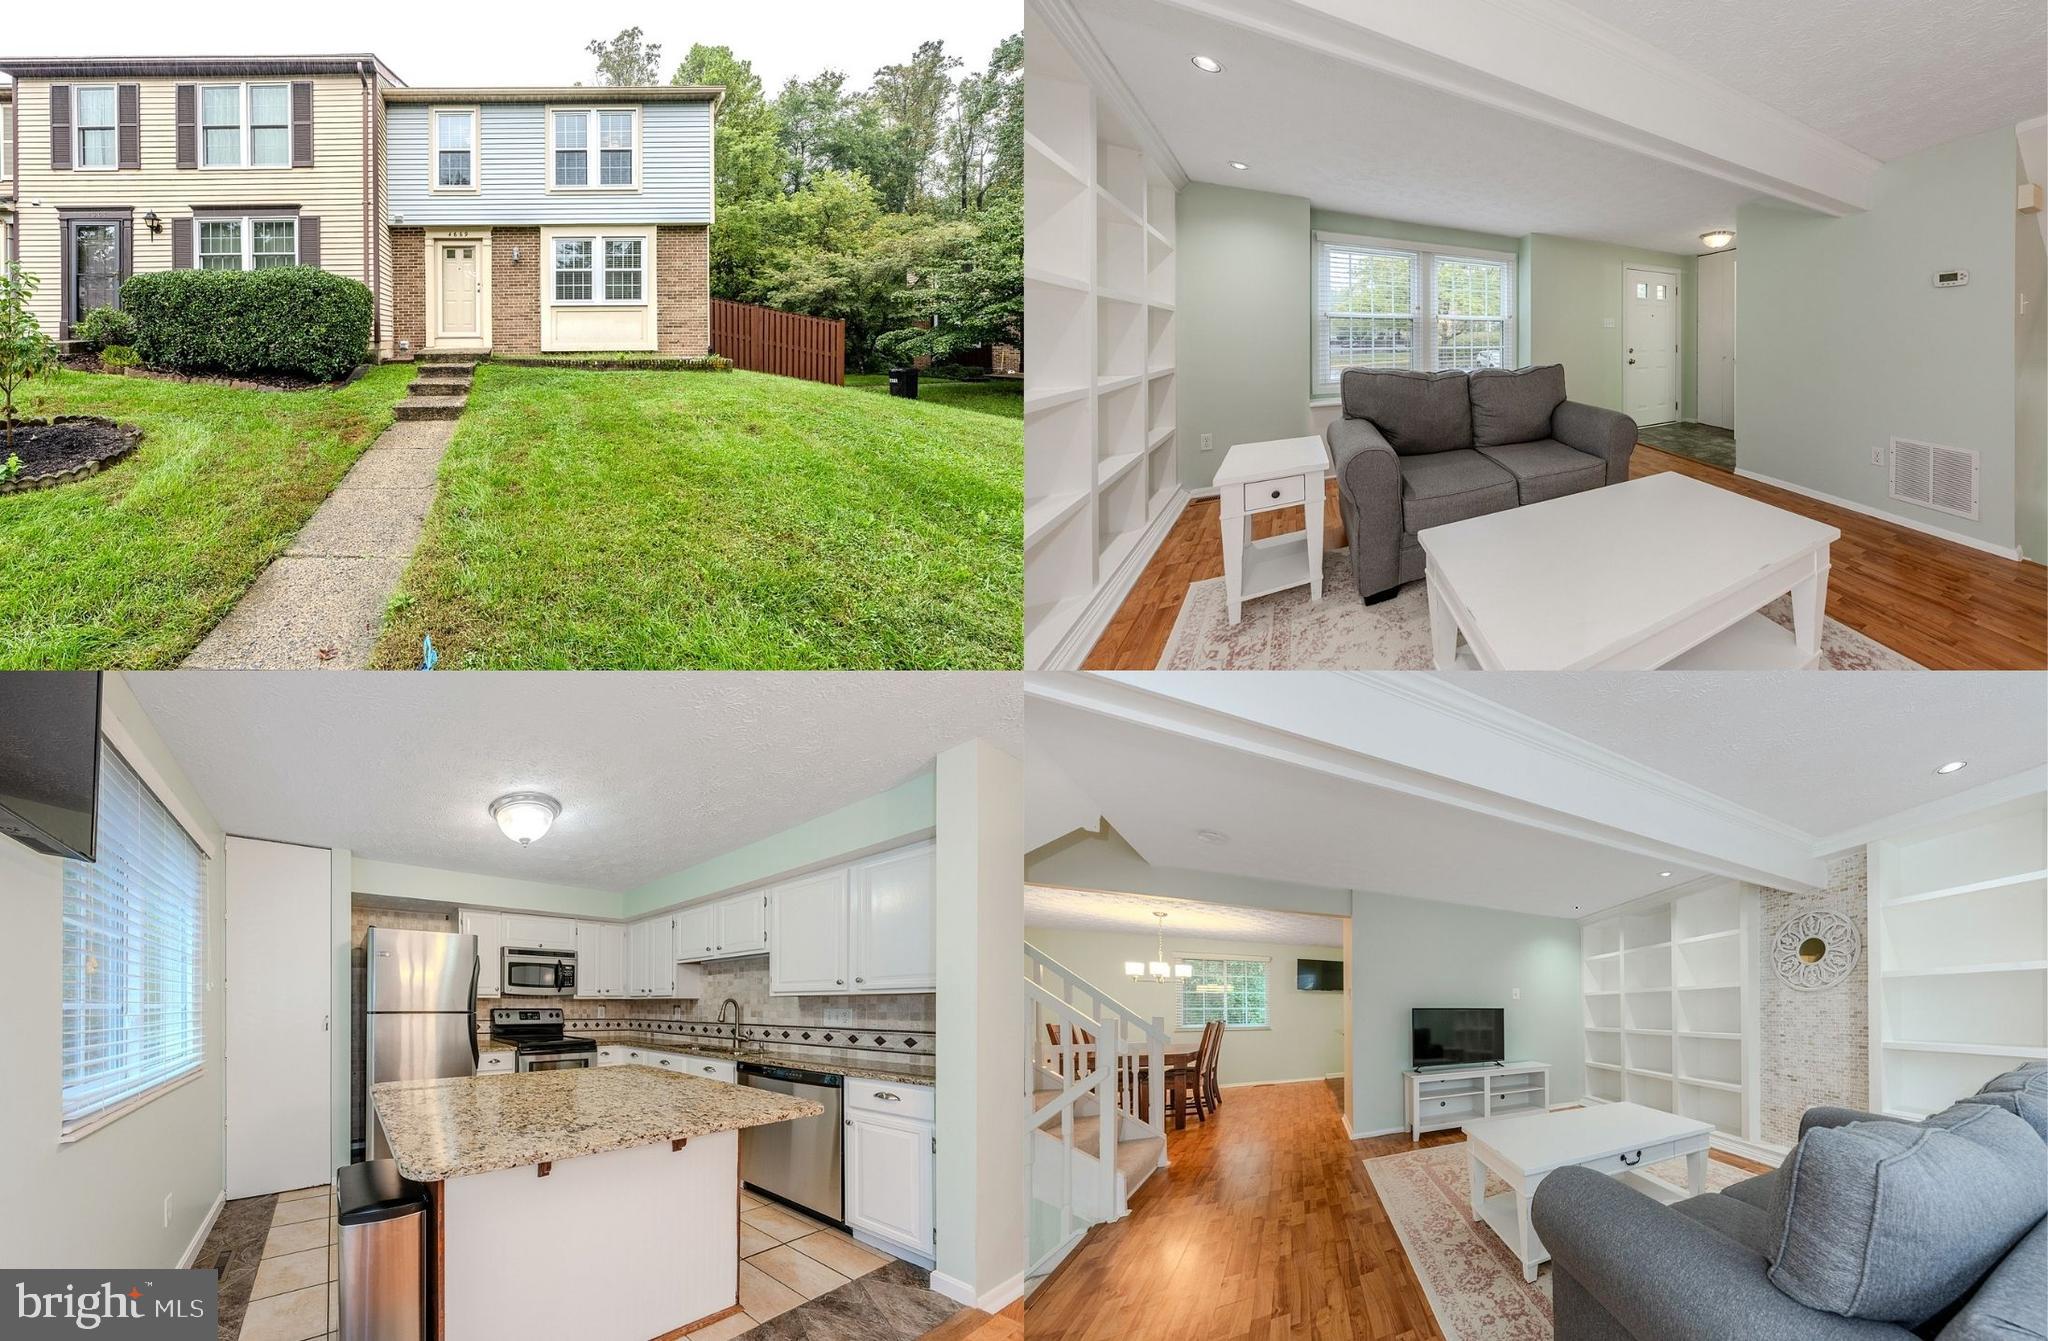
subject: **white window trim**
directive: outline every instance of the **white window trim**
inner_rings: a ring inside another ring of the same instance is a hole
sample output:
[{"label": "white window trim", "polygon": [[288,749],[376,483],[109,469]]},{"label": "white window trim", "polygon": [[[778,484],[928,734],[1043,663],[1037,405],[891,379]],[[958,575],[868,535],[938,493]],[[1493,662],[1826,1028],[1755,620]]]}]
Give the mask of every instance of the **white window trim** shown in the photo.
[{"label": "white window trim", "polygon": [[1436,371],[1436,341],[1423,338],[1425,322],[1435,310],[1435,261],[1438,257],[1503,263],[1503,366],[1518,367],[1517,320],[1517,254],[1509,252],[1319,231],[1313,233],[1311,250],[1312,364],[1311,402],[1333,403],[1341,398],[1341,373],[1326,379],[1324,363],[1328,349],[1320,300],[1322,277],[1322,249],[1327,244],[1403,252],[1414,255],[1419,272],[1415,293],[1416,371]]},{"label": "white window trim", "polygon": [[[642,190],[643,155],[643,109],[637,105],[594,104],[587,106],[566,105],[545,107],[545,189],[548,194],[636,194]],[[598,181],[601,174],[599,124],[597,113],[601,112],[627,112],[633,117],[633,177],[629,184],[601,185]],[[581,113],[587,120],[588,184],[579,186],[556,183],[556,151],[555,136],[557,116]]]},{"label": "white window trim", "polygon": [[[548,268],[546,295],[550,306],[570,308],[641,308],[650,305],[651,294],[654,236],[645,232],[562,232],[550,235],[546,241]],[[609,241],[632,241],[640,244],[641,297],[635,301],[604,298],[605,278],[605,244]],[[566,242],[589,241],[592,245],[592,297],[588,299],[562,299],[557,296],[557,245]]]},{"label": "white window trim", "polygon": [[[119,84],[95,84],[75,85],[72,92],[72,171],[111,172],[120,170]],[[112,95],[115,114],[112,129],[115,138],[113,161],[104,165],[85,165],[84,160],[84,147],[83,134],[88,128],[82,124],[79,110],[82,104],[81,95],[85,90],[105,89]]]},{"label": "white window trim", "polygon": [[192,269],[203,269],[202,230],[206,223],[236,223],[240,226],[241,244],[241,270],[246,273],[255,270],[253,227],[254,222],[290,222],[293,226],[293,265],[303,264],[301,257],[301,232],[299,216],[291,214],[260,214],[238,216],[209,213],[194,214],[193,229]]},{"label": "white window trim", "polygon": [[[480,108],[476,106],[429,107],[427,122],[427,183],[430,194],[443,195],[475,195],[481,192],[481,123]],[[464,188],[439,185],[439,166],[438,121],[444,115],[467,115],[471,121],[471,183]]]},{"label": "white window trim", "polygon": [[[233,81],[213,81],[197,84],[195,115],[198,166],[201,171],[272,171],[289,170],[293,165],[293,135],[295,127],[291,104],[291,80],[264,79],[237,83]],[[286,151],[284,163],[257,165],[253,163],[253,133],[251,95],[251,86],[281,87],[286,90]],[[206,159],[206,124],[204,112],[205,93],[208,88],[239,87],[239,162],[232,164],[207,164]]]}]

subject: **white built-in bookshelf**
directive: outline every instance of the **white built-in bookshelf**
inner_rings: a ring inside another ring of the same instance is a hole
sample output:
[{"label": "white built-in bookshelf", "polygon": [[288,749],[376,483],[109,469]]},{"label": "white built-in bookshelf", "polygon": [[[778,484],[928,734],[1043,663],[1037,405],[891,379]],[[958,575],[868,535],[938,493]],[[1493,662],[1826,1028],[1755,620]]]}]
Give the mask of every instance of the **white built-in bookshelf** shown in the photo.
[{"label": "white built-in bookshelf", "polygon": [[1708,880],[1581,922],[1586,1099],[1595,1102],[1626,1101],[1711,1122],[1721,1137],[1755,1145],[1759,1128],[1757,1064],[1757,899],[1753,890],[1735,881]]},{"label": "white built-in bookshelf", "polygon": [[1088,649],[1080,644],[1106,617],[1107,592],[1127,589],[1148,538],[1156,538],[1180,490],[1175,444],[1175,188],[1037,14],[1027,6],[1026,74],[1025,316],[1029,353],[1025,363],[1025,665],[1077,664]]},{"label": "white built-in bookshelf", "polygon": [[1870,941],[1874,958],[1870,980],[1872,1108],[1912,1119],[1943,1109],[1997,1074],[2048,1056],[2048,797],[2038,793],[1934,826],[1875,842],[1868,848]]}]

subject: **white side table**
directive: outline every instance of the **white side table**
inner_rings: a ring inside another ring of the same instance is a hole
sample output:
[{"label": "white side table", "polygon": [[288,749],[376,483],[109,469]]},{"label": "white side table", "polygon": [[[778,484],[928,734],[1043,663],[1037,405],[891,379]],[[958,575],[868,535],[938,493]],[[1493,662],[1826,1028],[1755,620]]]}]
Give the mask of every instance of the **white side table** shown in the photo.
[{"label": "white side table", "polygon": [[[1214,479],[1219,491],[1229,623],[1240,623],[1243,601],[1306,583],[1314,601],[1322,598],[1322,560],[1327,454],[1322,438],[1309,436],[1237,445],[1229,449]],[[1247,543],[1248,518],[1255,513],[1296,506],[1304,509],[1305,529]]]}]

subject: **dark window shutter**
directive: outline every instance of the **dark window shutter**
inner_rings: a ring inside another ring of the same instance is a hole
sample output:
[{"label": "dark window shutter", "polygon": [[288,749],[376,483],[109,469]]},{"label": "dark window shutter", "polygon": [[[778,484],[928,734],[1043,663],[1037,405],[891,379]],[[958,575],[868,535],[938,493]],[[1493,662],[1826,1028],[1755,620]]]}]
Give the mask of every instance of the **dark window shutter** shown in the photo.
[{"label": "dark window shutter", "polygon": [[118,86],[117,98],[118,112],[118,168],[126,170],[140,169],[139,104],[139,84],[123,84]]},{"label": "dark window shutter", "polygon": [[172,248],[172,268],[179,270],[192,269],[194,264],[194,220],[190,217],[177,217],[170,221]]},{"label": "dark window shutter", "polygon": [[50,87],[51,167],[53,171],[72,169],[72,109],[71,86],[58,84]]},{"label": "dark window shutter", "polygon": [[313,167],[314,162],[313,85],[308,80],[291,84],[292,146],[292,162],[294,167]]},{"label": "dark window shutter", "polygon": [[316,267],[321,266],[321,234],[320,219],[316,216],[301,215],[298,220],[298,260],[301,265]]},{"label": "dark window shutter", "polygon": [[198,165],[197,140],[197,85],[181,84],[175,87],[175,120],[176,167],[180,169],[196,169]]}]

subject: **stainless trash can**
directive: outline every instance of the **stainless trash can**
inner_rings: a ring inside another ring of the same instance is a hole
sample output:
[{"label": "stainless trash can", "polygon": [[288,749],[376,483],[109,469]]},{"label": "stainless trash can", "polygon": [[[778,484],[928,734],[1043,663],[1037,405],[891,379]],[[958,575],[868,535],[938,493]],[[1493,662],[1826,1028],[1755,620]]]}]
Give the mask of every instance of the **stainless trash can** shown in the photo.
[{"label": "stainless trash can", "polygon": [[401,1177],[394,1161],[386,1159],[345,1166],[337,1171],[337,1206],[339,1257],[339,1335],[342,1341],[418,1341],[426,1333],[423,1324],[428,1197],[425,1185]]}]

